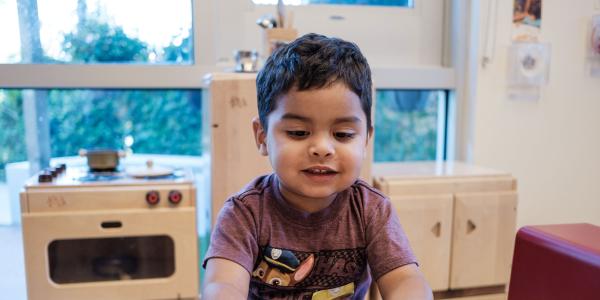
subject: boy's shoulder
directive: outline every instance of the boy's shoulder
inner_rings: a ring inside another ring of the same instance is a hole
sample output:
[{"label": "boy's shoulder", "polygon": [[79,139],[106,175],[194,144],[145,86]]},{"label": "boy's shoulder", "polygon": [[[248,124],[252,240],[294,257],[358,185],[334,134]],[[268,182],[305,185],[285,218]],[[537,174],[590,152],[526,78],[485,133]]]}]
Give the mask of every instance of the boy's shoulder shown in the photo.
[{"label": "boy's shoulder", "polygon": [[373,203],[378,203],[385,202],[389,201],[388,197],[380,191],[363,180],[359,178],[355,182],[351,187],[355,193],[359,193],[362,197],[362,199]]},{"label": "boy's shoulder", "polygon": [[267,189],[271,188],[273,182],[273,178],[274,174],[268,174],[257,177],[251,181],[243,188],[239,191],[229,197],[228,201],[237,201],[245,203],[249,201],[256,201],[260,198],[256,196],[263,195]]}]

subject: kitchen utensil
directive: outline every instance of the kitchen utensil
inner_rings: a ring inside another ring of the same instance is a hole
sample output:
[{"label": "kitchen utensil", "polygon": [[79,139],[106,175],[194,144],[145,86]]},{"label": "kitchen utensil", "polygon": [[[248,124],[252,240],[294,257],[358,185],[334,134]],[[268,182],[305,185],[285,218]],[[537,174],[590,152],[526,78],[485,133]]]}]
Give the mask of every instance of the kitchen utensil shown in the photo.
[{"label": "kitchen utensil", "polygon": [[281,28],[285,27],[285,16],[286,18],[285,11],[285,6],[283,2],[283,0],[278,0],[277,6],[278,20],[277,18],[278,23],[278,27],[282,27]]}]

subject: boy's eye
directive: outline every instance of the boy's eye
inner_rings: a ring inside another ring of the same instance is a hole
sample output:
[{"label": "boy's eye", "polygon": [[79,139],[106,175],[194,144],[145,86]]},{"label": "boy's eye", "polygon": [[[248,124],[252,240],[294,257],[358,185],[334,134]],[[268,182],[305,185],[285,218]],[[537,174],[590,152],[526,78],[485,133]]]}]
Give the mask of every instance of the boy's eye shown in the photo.
[{"label": "boy's eye", "polygon": [[287,135],[293,138],[301,138],[306,137],[310,134],[309,133],[308,131],[295,130],[291,130],[293,131],[287,131]]},{"label": "boy's eye", "polygon": [[354,138],[356,134],[352,132],[335,132],[334,135],[336,139],[342,140],[346,140]]}]

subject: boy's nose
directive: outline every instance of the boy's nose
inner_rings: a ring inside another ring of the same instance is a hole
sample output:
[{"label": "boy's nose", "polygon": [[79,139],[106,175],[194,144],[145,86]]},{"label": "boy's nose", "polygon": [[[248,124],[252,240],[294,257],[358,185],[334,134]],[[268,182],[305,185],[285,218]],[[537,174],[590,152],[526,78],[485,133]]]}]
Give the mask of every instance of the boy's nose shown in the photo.
[{"label": "boy's nose", "polygon": [[332,143],[328,138],[320,137],[315,137],[313,141],[313,142],[309,148],[309,151],[312,156],[323,157],[328,157],[334,154],[335,151]]}]

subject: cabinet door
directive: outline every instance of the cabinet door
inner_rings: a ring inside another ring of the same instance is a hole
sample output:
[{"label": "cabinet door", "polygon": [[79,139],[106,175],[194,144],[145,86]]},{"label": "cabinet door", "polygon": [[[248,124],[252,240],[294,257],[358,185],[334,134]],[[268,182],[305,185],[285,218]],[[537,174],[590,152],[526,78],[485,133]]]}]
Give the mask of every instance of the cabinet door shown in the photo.
[{"label": "cabinet door", "polygon": [[485,193],[455,194],[455,212],[452,251],[450,285],[451,289],[507,284],[509,275],[515,237],[517,193],[508,191],[507,192]]},{"label": "cabinet door", "polygon": [[417,196],[405,197],[391,197],[391,201],[395,208],[399,216],[401,224],[409,239],[411,246],[417,257],[421,270],[431,287],[435,291],[448,289],[450,257],[450,244],[452,224],[452,204],[453,198],[451,194],[444,195]]}]

